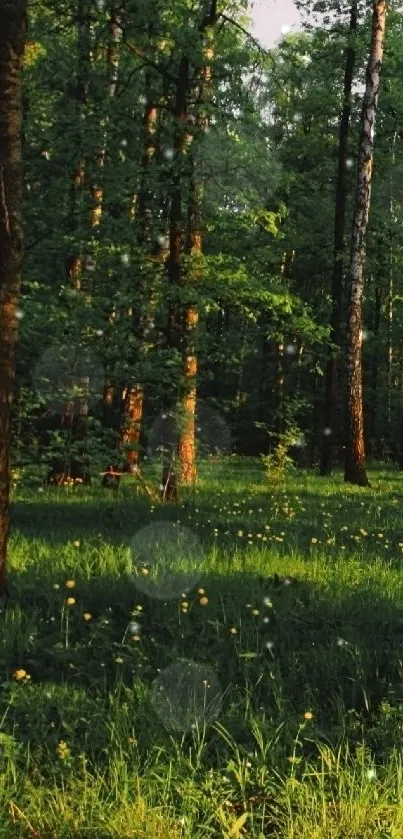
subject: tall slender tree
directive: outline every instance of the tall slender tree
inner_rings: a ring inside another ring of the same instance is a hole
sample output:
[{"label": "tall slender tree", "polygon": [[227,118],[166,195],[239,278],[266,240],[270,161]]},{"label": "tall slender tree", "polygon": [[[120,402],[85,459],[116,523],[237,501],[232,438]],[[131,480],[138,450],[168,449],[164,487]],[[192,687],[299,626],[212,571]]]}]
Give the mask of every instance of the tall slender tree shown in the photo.
[{"label": "tall slender tree", "polygon": [[26,34],[27,16],[27,0],[1,0],[0,5],[0,594],[6,593],[6,560],[9,523],[11,416],[15,375],[15,349],[17,338],[17,307],[19,298],[22,255],[22,107],[21,85],[22,63]]},{"label": "tall slender tree", "polygon": [[347,186],[348,141],[351,110],[351,98],[356,58],[355,40],[357,32],[358,15],[357,0],[352,0],[348,38],[345,54],[345,65],[342,109],[339,128],[339,139],[334,230],[334,250],[331,297],[330,342],[326,366],[323,426],[324,430],[322,448],[320,470],[322,476],[330,475],[332,469],[333,431],[335,427],[336,399],[336,385],[338,362],[342,340],[341,331],[343,272]]},{"label": "tall slender tree", "polygon": [[352,231],[351,250],[348,283],[349,298],[347,324],[345,368],[346,385],[345,426],[345,481],[362,486],[368,486],[365,459],[361,352],[362,348],[362,303],[364,288],[364,274],[366,251],[366,233],[370,208],[376,114],[379,94],[381,68],[383,57],[387,10],[387,0],[376,0],[373,5],[370,53],[366,71],[366,84],[361,117],[355,203]]}]

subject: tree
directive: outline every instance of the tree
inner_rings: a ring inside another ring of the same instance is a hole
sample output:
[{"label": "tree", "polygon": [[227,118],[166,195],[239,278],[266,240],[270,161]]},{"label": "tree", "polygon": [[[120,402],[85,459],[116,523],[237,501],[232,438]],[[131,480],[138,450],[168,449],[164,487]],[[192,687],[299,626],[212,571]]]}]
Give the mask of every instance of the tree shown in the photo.
[{"label": "tree", "polygon": [[365,241],[370,208],[375,125],[380,83],[380,73],[383,56],[387,9],[387,0],[376,0],[373,7],[370,53],[366,73],[366,84],[363,102],[360,128],[356,191],[355,198],[348,283],[349,298],[347,324],[345,368],[346,389],[345,481],[367,487],[369,483],[366,473],[365,459],[361,356],[362,340],[362,303],[364,287],[364,274],[366,250]]},{"label": "tree", "polygon": [[[335,353],[339,356],[341,340],[342,295],[343,279],[343,264],[345,229],[347,189],[347,171],[349,130],[351,110],[351,98],[356,57],[355,38],[356,38],[358,17],[357,0],[353,0],[351,5],[350,22],[346,55],[343,92],[343,103],[339,129],[339,141],[334,230],[334,251],[331,295],[332,299],[330,342],[326,367],[324,412],[323,423],[324,430],[320,469],[321,475],[325,476],[331,474],[332,464],[332,432],[335,426],[335,400],[337,363]],[[332,343],[336,346],[336,350],[332,347]]]},{"label": "tree", "polygon": [[14,392],[15,368],[15,348],[17,340],[17,307],[19,298],[22,255],[22,105],[21,85],[22,62],[25,43],[27,19],[27,0],[1,0],[0,5],[0,593],[6,593],[6,559],[9,524],[9,503],[10,485],[9,480],[11,437],[11,411]]}]

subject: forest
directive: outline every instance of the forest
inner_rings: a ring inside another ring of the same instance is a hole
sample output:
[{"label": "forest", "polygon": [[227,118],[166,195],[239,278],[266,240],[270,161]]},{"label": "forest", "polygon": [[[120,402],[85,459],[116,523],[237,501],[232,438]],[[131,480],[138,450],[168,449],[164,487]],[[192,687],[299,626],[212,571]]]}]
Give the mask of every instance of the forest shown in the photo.
[{"label": "forest", "polygon": [[[270,839],[397,839],[403,835],[403,567],[403,369],[403,7],[399,0],[295,0],[302,24],[265,47],[253,27],[253,2],[236,0],[0,0],[0,839]],[[268,24],[274,4],[267,0]]]}]

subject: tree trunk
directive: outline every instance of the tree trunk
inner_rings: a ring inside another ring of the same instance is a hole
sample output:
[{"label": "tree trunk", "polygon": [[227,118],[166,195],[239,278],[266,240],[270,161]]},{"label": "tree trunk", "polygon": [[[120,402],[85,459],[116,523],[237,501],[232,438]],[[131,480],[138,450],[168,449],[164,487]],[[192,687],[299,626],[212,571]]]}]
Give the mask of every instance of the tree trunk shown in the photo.
[{"label": "tree trunk", "polygon": [[136,385],[126,390],[124,404],[124,418],[125,424],[123,430],[122,443],[125,453],[125,460],[127,464],[129,472],[134,473],[137,467],[139,459],[139,445],[143,407],[143,389],[140,385]]},{"label": "tree trunk", "polygon": [[[146,248],[149,254],[151,250],[153,231],[153,194],[150,184],[150,169],[152,165],[156,149],[155,139],[158,111],[155,101],[155,96],[148,93],[143,118],[142,147],[140,184],[136,202],[136,219],[138,226],[137,240],[140,248]],[[123,410],[121,437],[127,467],[130,472],[134,472],[138,466],[139,458],[139,444],[143,414],[144,396],[144,385],[139,381],[127,387]],[[133,330],[139,341],[144,341],[147,328],[147,322],[153,318],[149,310],[145,316],[140,313],[140,307],[134,310],[133,319]],[[137,285],[136,296],[139,301],[147,291],[143,282]],[[152,82],[151,75],[147,74],[145,82],[146,92],[150,90]]]},{"label": "tree trunk", "polygon": [[[196,379],[198,367],[194,337],[199,319],[197,306],[190,302],[185,309],[183,320],[182,350],[183,356],[183,394],[181,402],[181,424],[178,435],[177,450],[180,482],[188,485],[195,484],[197,475],[196,456],[196,441],[195,437],[197,389]],[[188,203],[188,223],[187,250],[192,259],[186,280],[190,287],[200,279],[200,269],[198,263],[202,255],[202,229],[204,184],[203,177],[197,177],[194,153],[192,159],[192,174],[190,184]],[[206,101],[211,95],[211,60],[214,54],[212,43],[205,45],[204,56],[208,60],[201,73],[201,81],[197,99]],[[196,118],[196,129],[198,137],[208,124],[208,118],[201,109]],[[197,170],[198,174],[202,164],[198,161]]]},{"label": "tree trunk", "polygon": [[372,397],[371,404],[368,408],[368,421],[367,450],[372,456],[380,454],[379,449],[379,436],[377,432],[378,396],[379,366],[379,344],[381,320],[381,313],[382,291],[380,286],[376,285],[374,290],[375,299],[374,325],[373,329],[375,342],[375,348],[370,369]]},{"label": "tree trunk", "polygon": [[9,526],[11,423],[11,411],[14,391],[15,373],[15,349],[18,333],[16,311],[19,298],[22,256],[22,105],[21,84],[22,62],[27,26],[27,0],[3,0],[0,6],[0,594],[6,594],[6,561]]},{"label": "tree trunk", "polygon": [[336,426],[336,377],[341,345],[341,327],[344,247],[347,183],[348,138],[351,109],[351,97],[356,57],[355,39],[357,31],[357,1],[352,0],[345,68],[343,94],[343,107],[340,121],[338,159],[334,229],[334,246],[332,287],[331,292],[332,304],[328,353],[325,378],[325,393],[323,423],[324,432],[323,436],[320,469],[320,475],[325,476],[330,475],[332,470],[333,440],[332,433]]},{"label": "tree trunk", "polygon": [[387,434],[389,441],[391,437],[392,419],[392,394],[394,386],[393,375],[394,358],[393,335],[394,307],[394,237],[393,233],[396,216],[395,207],[393,173],[395,167],[396,149],[397,131],[395,130],[392,143],[392,164],[390,168],[389,185],[389,223],[390,227],[388,255],[388,300],[387,305],[388,309],[387,314],[387,401]]},{"label": "tree trunk", "polygon": [[[175,106],[176,130],[175,134],[174,147],[173,169],[169,218],[169,253],[166,264],[169,293],[169,303],[167,323],[167,346],[181,353],[181,341],[182,331],[177,302],[173,297],[177,291],[181,280],[181,262],[184,234],[182,189],[183,191],[183,160],[187,145],[187,104],[189,89],[189,77],[190,69],[188,56],[182,56],[179,66]],[[177,500],[177,476],[175,464],[175,454],[177,446],[177,434],[170,434],[163,446],[163,468],[161,486],[162,497],[166,500]],[[177,393],[171,401],[173,408],[169,413],[176,415],[177,401]]]},{"label": "tree trunk", "polygon": [[387,0],[376,0],[373,7],[372,32],[370,52],[366,75],[366,86],[361,117],[358,166],[349,273],[349,300],[347,324],[345,370],[346,387],[345,481],[362,486],[368,486],[369,482],[366,474],[364,436],[361,351],[362,347],[362,302],[364,285],[365,241],[370,205],[375,123],[380,81],[380,71],[383,55],[387,7]]},{"label": "tree trunk", "polygon": [[[167,328],[167,346],[184,354],[183,371],[185,383],[185,397],[181,407],[185,415],[185,422],[181,433],[177,428],[175,445],[169,444],[164,454],[162,482],[163,497],[177,498],[177,474],[174,464],[175,453],[180,456],[181,477],[187,482],[194,480],[196,475],[195,454],[195,411],[196,401],[195,378],[197,370],[197,362],[191,337],[198,320],[197,308],[192,304],[188,305],[182,317],[175,295],[182,282],[182,267],[181,262],[184,240],[183,197],[185,174],[189,179],[190,202],[191,208],[187,218],[192,217],[192,228],[189,238],[194,257],[201,255],[201,237],[200,226],[203,189],[201,181],[198,185],[192,180],[194,159],[192,155],[188,172],[184,171],[184,160],[194,137],[187,127],[189,96],[192,84],[189,56],[182,55],[178,71],[174,114],[176,119],[176,126],[169,220],[169,253],[166,264],[170,299]],[[217,0],[211,0],[199,27],[201,46],[210,29],[217,22]],[[207,61],[203,68],[197,85],[199,96],[210,87],[211,75],[210,61],[213,56],[212,47],[207,43],[204,48],[204,56]],[[196,124],[201,129],[207,118],[200,113],[196,118]],[[179,394],[177,392],[173,414],[177,415]]]},{"label": "tree trunk", "polygon": [[[119,62],[119,48],[122,32],[118,15],[115,11],[111,11],[108,26],[108,46],[106,56],[108,76],[108,87],[107,91],[109,108],[115,96],[118,78]],[[94,228],[99,225],[102,217],[102,207],[104,195],[104,190],[102,185],[97,178],[91,186],[91,195],[93,203],[91,211],[91,227]],[[107,152],[108,128],[110,121],[110,114],[109,112],[104,122],[104,133],[103,144],[96,156],[96,162],[99,169],[99,175],[100,179],[105,166]]]}]

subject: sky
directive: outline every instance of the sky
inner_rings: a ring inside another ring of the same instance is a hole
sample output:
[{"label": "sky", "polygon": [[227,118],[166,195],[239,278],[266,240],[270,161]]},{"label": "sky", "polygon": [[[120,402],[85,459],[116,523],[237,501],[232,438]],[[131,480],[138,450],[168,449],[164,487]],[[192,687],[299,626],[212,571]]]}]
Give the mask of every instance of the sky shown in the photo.
[{"label": "sky", "polygon": [[252,26],[252,32],[264,46],[269,47],[273,45],[287,29],[282,31],[282,27],[288,27],[291,29],[299,29],[300,16],[294,4],[293,0],[252,0],[250,4],[253,23]]}]

